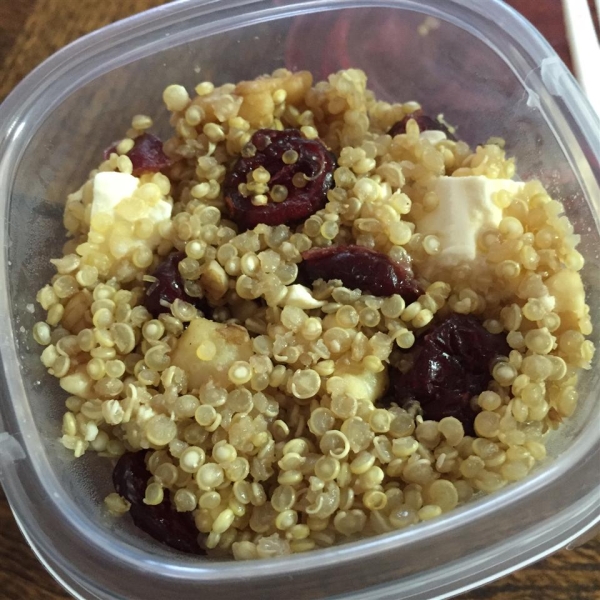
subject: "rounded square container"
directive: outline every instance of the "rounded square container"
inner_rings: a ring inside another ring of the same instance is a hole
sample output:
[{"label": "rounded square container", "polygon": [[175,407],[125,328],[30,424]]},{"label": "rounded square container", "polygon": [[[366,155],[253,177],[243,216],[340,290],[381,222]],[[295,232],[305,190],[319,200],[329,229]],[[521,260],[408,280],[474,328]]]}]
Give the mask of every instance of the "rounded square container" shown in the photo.
[{"label": "rounded square container", "polygon": [[598,360],[581,380],[579,412],[551,439],[550,458],[525,481],[471,503],[439,519],[397,532],[289,558],[243,563],[191,559],[145,539],[125,519],[115,522],[102,512],[102,498],[110,489],[110,464],[90,454],[76,461],[57,443],[64,394],[46,374],[29,331],[40,315],[32,313],[36,290],[51,273],[48,257],[59,255],[64,236],[60,215],[67,193],[77,188],[100,159],[102,150],[127,129],[132,114],[147,113],[156,118],[159,133],[167,131],[167,115],[160,100],[163,87],[176,81],[192,87],[205,78],[220,83],[252,78],[281,66],[312,71],[317,79],[340,68],[357,67],[366,70],[370,85],[383,100],[419,100],[431,114],[442,112],[473,145],[494,135],[505,138],[508,152],[517,157],[520,178],[540,178],[553,196],[562,199],[582,241],[581,250],[588,262],[583,275],[596,329],[600,330],[598,120],[562,62],[537,32],[515,12],[497,0],[313,0],[302,2],[223,0],[216,2],[176,2],[110,26],[84,38],[56,54],[21,83],[0,108],[0,342],[2,362],[1,394],[0,474],[7,496],[24,534],[47,569],[76,597],[100,599],[176,598],[182,600],[294,598],[405,599],[445,598],[510,572],[574,541],[600,521],[600,405],[598,401]]}]

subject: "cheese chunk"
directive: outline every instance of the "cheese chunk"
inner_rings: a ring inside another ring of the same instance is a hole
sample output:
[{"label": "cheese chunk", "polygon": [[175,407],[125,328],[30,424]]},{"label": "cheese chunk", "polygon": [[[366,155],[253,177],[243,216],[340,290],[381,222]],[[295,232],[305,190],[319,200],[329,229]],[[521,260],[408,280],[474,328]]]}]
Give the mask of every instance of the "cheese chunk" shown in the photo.
[{"label": "cheese chunk", "polygon": [[138,237],[135,233],[135,221],[145,219],[155,225],[171,217],[172,204],[164,198],[155,198],[156,201],[150,202],[135,196],[141,181],[132,175],[116,172],[101,172],[96,174],[93,180],[93,194],[90,218],[90,232],[100,233],[106,239],[100,247],[113,261],[131,255],[135,249],[144,246],[152,250],[159,244],[161,238],[156,228],[143,237]]},{"label": "cheese chunk", "polygon": [[513,195],[523,188],[523,183],[505,179],[490,179],[484,176],[450,177],[443,176],[435,179],[428,189],[438,196],[439,203],[437,207],[416,222],[416,231],[423,235],[434,235],[440,240],[441,250],[439,254],[429,259],[427,267],[428,275],[449,268],[474,262],[478,257],[478,238],[485,229],[498,227],[503,215],[502,210],[493,201],[494,194],[504,189]]},{"label": "cheese chunk", "polygon": [[438,130],[428,130],[420,132],[420,139],[427,141],[433,145],[436,145],[441,142],[446,140],[447,138],[446,134],[442,131]]},{"label": "cheese chunk", "polygon": [[[202,318],[193,319],[179,340],[175,349],[172,354],[172,364],[181,368],[188,374],[188,389],[198,389],[211,380],[218,386],[231,387],[232,383],[228,380],[228,370],[235,361],[247,361],[253,355],[252,342],[247,330],[243,327],[238,325],[226,325]],[[202,345],[206,361],[198,357],[198,348]]]},{"label": "cheese chunk", "polygon": [[288,286],[286,294],[278,304],[282,306],[292,306],[306,310],[323,307],[327,302],[317,300],[314,298],[310,289],[300,284],[295,284]]},{"label": "cheese chunk", "polygon": [[124,199],[133,195],[139,184],[139,179],[129,174],[117,172],[100,172],[95,175],[93,181],[93,196],[91,212],[92,221],[94,216],[100,213],[107,213],[114,216],[115,212],[115,207]]}]

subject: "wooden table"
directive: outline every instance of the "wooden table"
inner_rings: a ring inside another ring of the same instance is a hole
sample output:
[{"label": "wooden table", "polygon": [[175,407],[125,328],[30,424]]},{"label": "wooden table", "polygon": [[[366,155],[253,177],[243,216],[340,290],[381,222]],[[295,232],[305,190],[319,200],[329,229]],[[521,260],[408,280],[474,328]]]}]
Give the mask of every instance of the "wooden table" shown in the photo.
[{"label": "wooden table", "polygon": [[[30,71],[47,57],[64,45],[92,30],[145,9],[163,4],[166,0],[0,0],[0,101]],[[458,600],[600,600],[600,536],[575,550],[564,550],[536,564],[479,589],[463,595]],[[18,530],[6,501],[0,491],[0,600],[57,600],[69,598],[37,561]],[[560,0],[510,0],[510,4],[527,16],[543,33],[569,67],[571,63],[563,22]]]}]

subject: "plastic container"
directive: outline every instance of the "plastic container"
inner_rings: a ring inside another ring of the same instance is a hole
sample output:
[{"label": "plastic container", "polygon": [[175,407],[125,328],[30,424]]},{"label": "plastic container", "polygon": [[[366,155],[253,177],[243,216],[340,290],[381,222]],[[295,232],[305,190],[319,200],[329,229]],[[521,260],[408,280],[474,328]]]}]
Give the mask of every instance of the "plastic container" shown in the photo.
[{"label": "plastic container", "polygon": [[384,99],[418,99],[432,112],[442,112],[472,144],[494,135],[506,138],[508,151],[517,156],[520,177],[540,177],[552,194],[564,201],[582,239],[581,250],[588,262],[584,275],[596,330],[600,330],[598,120],[562,62],[531,25],[503,3],[493,0],[319,0],[294,3],[238,0],[172,3],[110,26],[84,38],[53,56],[21,83],[0,108],[0,345],[2,360],[0,446],[0,477],[20,527],[41,561],[65,588],[78,598],[264,599],[285,597],[301,600],[329,597],[361,599],[441,599],[492,580],[574,542],[600,522],[600,413],[597,360],[582,380],[580,409],[550,443],[550,458],[525,481],[471,503],[439,519],[384,536],[278,560],[243,563],[200,560],[180,555],[144,538],[123,520],[115,522],[103,514],[101,500],[109,488],[110,463],[91,454],[75,461],[57,442],[64,394],[45,372],[29,330],[37,319],[33,306],[36,289],[51,274],[48,258],[59,254],[63,238],[61,215],[66,194],[80,185],[107,145],[122,134],[134,113],[149,113],[167,125],[160,98],[163,88],[174,81],[192,85],[207,78],[219,83],[250,78],[281,66],[309,69],[319,76],[348,65],[366,70],[372,87]]}]

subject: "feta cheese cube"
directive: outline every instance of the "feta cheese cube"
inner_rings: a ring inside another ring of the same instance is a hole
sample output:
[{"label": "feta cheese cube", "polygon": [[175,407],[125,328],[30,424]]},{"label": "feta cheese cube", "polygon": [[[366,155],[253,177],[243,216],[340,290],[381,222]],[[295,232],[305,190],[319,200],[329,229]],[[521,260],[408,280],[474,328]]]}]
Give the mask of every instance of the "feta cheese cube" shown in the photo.
[{"label": "feta cheese cube", "polygon": [[93,181],[93,196],[91,212],[92,221],[94,216],[100,213],[107,213],[114,216],[114,209],[124,198],[131,197],[139,184],[139,179],[129,174],[117,172],[100,172],[95,175]]},{"label": "feta cheese cube", "polygon": [[420,132],[420,139],[427,141],[433,145],[436,145],[441,142],[446,140],[447,138],[446,134],[442,131],[438,130],[428,130]]},{"label": "feta cheese cube", "polygon": [[144,246],[152,250],[159,244],[161,238],[156,228],[147,232],[143,237],[137,237],[134,222],[145,218],[155,225],[171,217],[172,207],[170,202],[160,197],[145,199],[143,193],[136,197],[136,193],[140,186],[140,179],[131,175],[117,172],[100,172],[95,175],[93,181],[93,192],[90,217],[90,232],[96,232],[104,242],[100,243],[100,249],[113,261],[131,255],[136,249]]},{"label": "feta cheese cube", "polygon": [[440,240],[441,250],[439,254],[430,258],[426,267],[427,276],[431,276],[443,270],[476,261],[479,255],[478,238],[485,229],[498,227],[504,213],[493,201],[494,194],[503,189],[514,195],[523,188],[523,183],[505,179],[492,179],[482,176],[452,177],[437,177],[428,188],[437,195],[439,202],[437,207],[416,222],[416,231],[424,235],[434,235]]},{"label": "feta cheese cube", "polygon": [[278,303],[283,306],[292,306],[306,310],[323,307],[326,302],[317,300],[314,298],[310,289],[300,284],[294,284],[289,286],[288,285],[286,296]]}]

